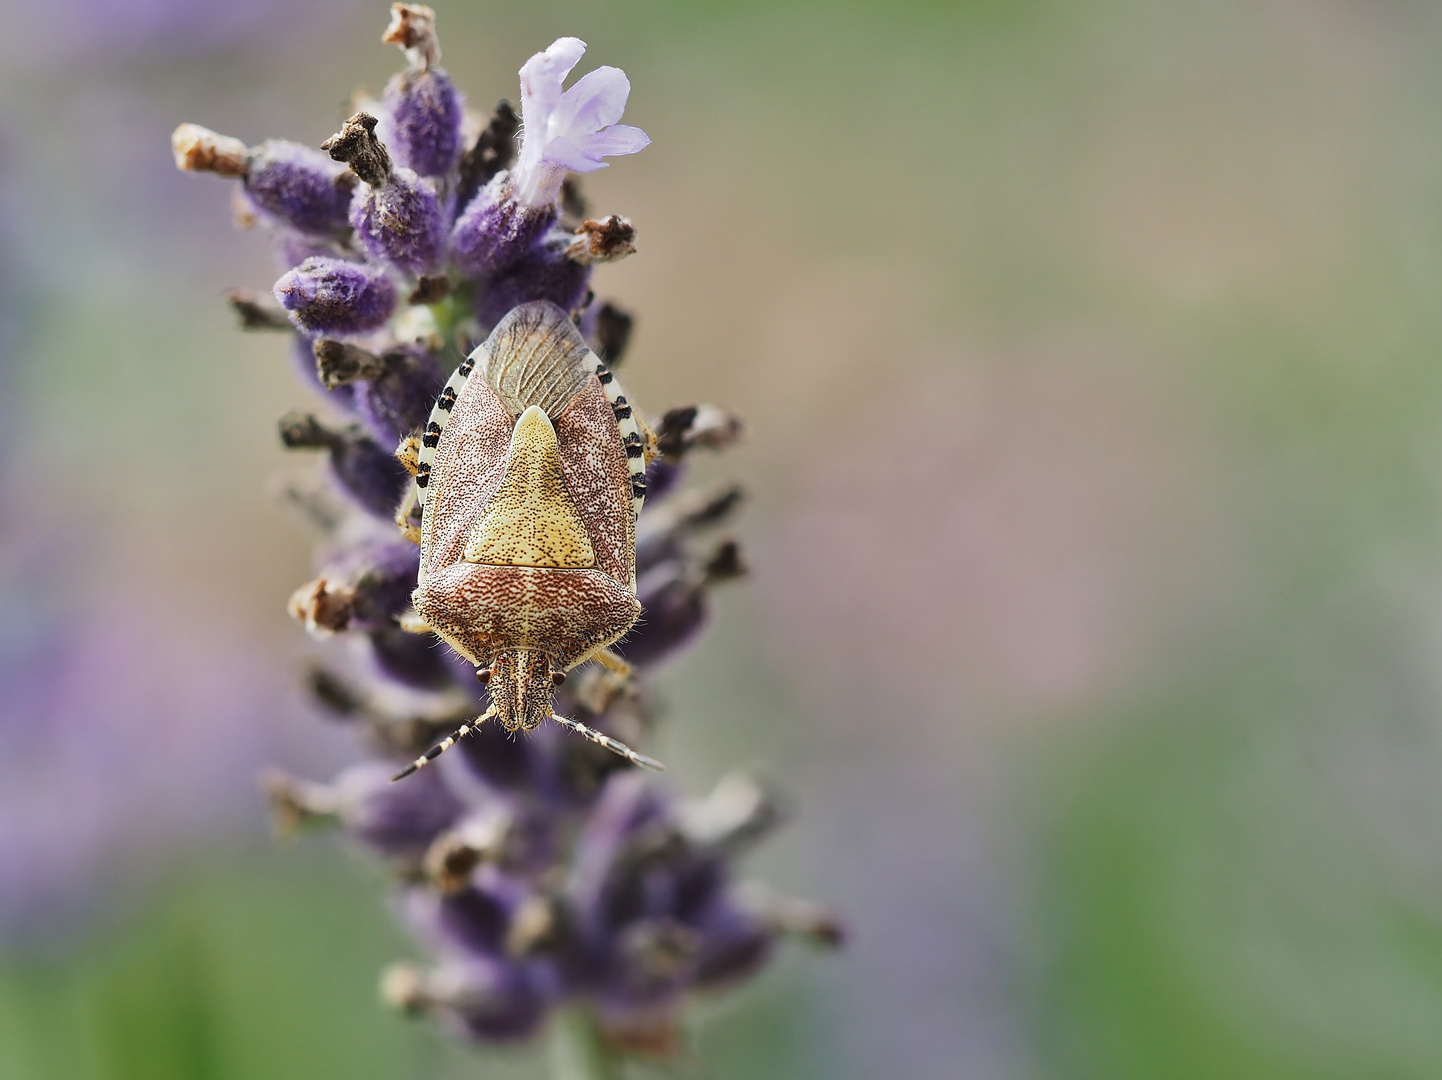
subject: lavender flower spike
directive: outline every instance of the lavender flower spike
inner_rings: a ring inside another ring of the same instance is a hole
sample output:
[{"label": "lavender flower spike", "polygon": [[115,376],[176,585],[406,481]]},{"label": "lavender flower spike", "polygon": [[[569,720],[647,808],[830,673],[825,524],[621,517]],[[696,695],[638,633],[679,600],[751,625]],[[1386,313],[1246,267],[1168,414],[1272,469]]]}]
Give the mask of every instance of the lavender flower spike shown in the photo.
[{"label": "lavender flower spike", "polygon": [[[705,800],[684,801],[604,748],[561,729],[572,724],[638,746],[653,730],[649,674],[705,627],[713,587],[745,572],[736,541],[712,534],[741,501],[740,489],[677,489],[693,452],[724,449],[741,435],[741,421],[712,405],[675,408],[652,420],[658,456],[642,474],[629,463],[647,450],[620,422],[635,415],[607,367],[595,370],[617,421],[597,402],[599,442],[567,436],[567,446],[625,450],[631,492],[647,494],[634,534],[632,592],[643,609],[639,623],[618,647],[628,673],[610,656],[553,682],[557,720],[522,738],[488,722],[493,680],[417,620],[413,604],[426,516],[443,504],[481,509],[496,495],[479,476],[426,471],[426,509],[418,507],[419,447],[439,448],[443,415],[458,407],[471,361],[447,384],[450,352],[525,305],[545,301],[567,311],[609,366],[621,359],[633,320],[614,306],[592,304],[591,278],[636,249],[636,228],[619,214],[588,218],[579,195],[560,206],[567,172],[591,172],[650,143],[644,131],[619,124],[631,88],[623,72],[603,66],[564,88],[587,45],[567,36],[520,68],[524,136],[517,147],[518,115],[502,101],[484,132],[461,136],[462,97],[442,68],[434,10],[396,2],[384,40],[405,50],[407,62],[374,112],[357,112],[321,150],[279,140],[256,145],[184,124],[171,144],[180,168],[236,180],[249,220],[266,220],[288,270],[273,287],[280,308],[238,291],[231,298],[248,327],[287,331],[309,389],[326,393],[330,422],[303,408],[282,418],[278,433],[287,448],[325,452],[324,475],[294,493],[324,535],[319,574],[291,595],[290,613],[318,637],[339,638],[356,662],[312,669],[309,688],[321,707],[350,723],[371,760],[324,784],[271,773],[264,782],[280,825],[335,823],[387,863],[401,915],[431,955],[426,966],[396,965],[383,978],[383,997],[410,1014],[428,1014],[471,1042],[517,1042],[548,1028],[601,1075],[620,1076],[629,1055],[667,1060],[682,1052],[683,1015],[692,996],[750,977],[789,935],[837,944],[840,924],[822,910],[740,882],[738,857],[780,818],[776,802],[755,786],[733,781]],[[460,729],[469,733],[438,767],[394,785],[394,771]],[[594,509],[596,520],[627,529],[633,499]]]},{"label": "lavender flower spike", "polygon": [[636,153],[649,144],[650,138],[638,127],[619,124],[630,92],[629,81],[621,69],[603,66],[594,70],[563,92],[562,83],[584,53],[587,45],[577,38],[563,37],[533,57],[520,69],[523,136],[518,161],[513,171],[516,199],[525,206],[540,207],[556,203],[566,171],[591,172],[608,166],[603,157]]}]

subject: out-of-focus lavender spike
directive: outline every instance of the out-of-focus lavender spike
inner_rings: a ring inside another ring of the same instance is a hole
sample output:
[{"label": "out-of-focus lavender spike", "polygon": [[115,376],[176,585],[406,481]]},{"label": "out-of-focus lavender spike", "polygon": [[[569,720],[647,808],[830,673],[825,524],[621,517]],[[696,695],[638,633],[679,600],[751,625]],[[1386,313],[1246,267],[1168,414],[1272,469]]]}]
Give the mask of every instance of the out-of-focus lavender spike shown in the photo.
[{"label": "out-of-focus lavender spike", "polygon": [[363,506],[378,516],[390,520],[410,478],[391,453],[381,447],[355,424],[342,429],[326,427],[313,414],[291,413],[281,419],[279,426],[282,441],[288,448],[322,448],[328,451],[333,473],[347,491]]},{"label": "out-of-focus lavender spike", "polygon": [[583,315],[580,329],[602,360],[613,370],[623,361],[634,327],[634,317],[610,301],[589,305]]},{"label": "out-of-focus lavender spike", "polygon": [[529,1037],[539,1029],[551,1005],[553,997],[546,992],[544,974],[499,959],[477,956],[452,959],[429,971],[412,965],[394,965],[383,975],[381,991],[384,1000],[406,1013],[435,1015],[447,1027],[464,1038],[497,1042],[515,1042]]},{"label": "out-of-focus lavender spike", "polygon": [[468,664],[463,672],[453,659],[454,655],[449,649],[440,646],[432,636],[409,633],[398,628],[383,628],[368,633],[371,659],[379,676],[418,690],[433,691],[448,689],[460,685],[475,685]]},{"label": "out-of-focus lavender spike", "polygon": [[500,172],[474,196],[460,214],[451,233],[450,244],[454,263],[466,276],[483,277],[498,273],[524,257],[557,221],[558,212],[556,206],[527,207],[514,200],[514,187],[508,172]]},{"label": "out-of-focus lavender spike", "polygon": [[568,311],[578,308],[586,296],[592,267],[572,261],[566,254],[570,236],[563,232],[555,232],[530,249],[521,259],[490,278],[477,291],[475,314],[483,327],[494,326],[512,309],[522,303],[535,300],[548,300]]},{"label": "out-of-focus lavender spike", "polygon": [[395,287],[380,267],[319,257],[308,259],[298,267],[284,274],[275,284],[273,292],[299,330],[314,335],[347,335],[375,330],[384,325],[396,308],[397,296]]}]

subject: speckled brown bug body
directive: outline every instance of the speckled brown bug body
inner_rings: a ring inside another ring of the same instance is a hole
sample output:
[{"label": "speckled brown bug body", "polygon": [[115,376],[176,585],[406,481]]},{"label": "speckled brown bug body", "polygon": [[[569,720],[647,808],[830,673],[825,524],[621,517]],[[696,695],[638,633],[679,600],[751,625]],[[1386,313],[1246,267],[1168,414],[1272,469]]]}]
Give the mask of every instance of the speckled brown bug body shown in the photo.
[{"label": "speckled brown bug body", "polygon": [[636,522],[646,491],[645,469],[655,445],[611,373],[589,347],[561,308],[543,301],[516,307],[456,371],[441,393],[424,433],[398,453],[415,474],[414,498],[423,509],[417,536],[406,506],[400,521],[420,543],[420,570],[412,601],[421,622],[474,664],[493,701],[486,713],[428,751],[396,778],[422,767],[488,718],[513,731],[531,731],[549,717],[644,767],[659,769],[661,764],[552,710],[550,697],[569,669],[593,659],[621,669],[625,665],[606,650],[632,628],[640,614],[635,577]]}]

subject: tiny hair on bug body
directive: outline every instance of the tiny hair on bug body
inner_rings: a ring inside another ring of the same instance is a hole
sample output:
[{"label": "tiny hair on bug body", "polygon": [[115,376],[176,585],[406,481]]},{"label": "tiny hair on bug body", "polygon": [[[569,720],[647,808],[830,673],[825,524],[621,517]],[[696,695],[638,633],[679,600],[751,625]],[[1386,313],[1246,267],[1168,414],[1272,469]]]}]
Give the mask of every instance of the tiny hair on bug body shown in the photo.
[{"label": "tiny hair on bug body", "polygon": [[[407,766],[395,780],[423,767],[488,719],[511,732],[530,732],[548,718],[644,768],[662,770],[664,765],[583,724],[555,713],[550,698],[568,670],[594,659],[622,673],[626,664],[608,650],[636,624],[642,610],[636,595],[636,523],[646,495],[646,467],[655,454],[655,440],[613,376],[558,305],[536,300],[513,308],[445,383],[420,437],[403,440],[399,455],[415,480],[396,522],[420,547],[420,565],[412,602],[420,629],[432,631],[473,665],[490,696],[490,708]],[[409,523],[416,504],[421,510],[419,530]]]}]

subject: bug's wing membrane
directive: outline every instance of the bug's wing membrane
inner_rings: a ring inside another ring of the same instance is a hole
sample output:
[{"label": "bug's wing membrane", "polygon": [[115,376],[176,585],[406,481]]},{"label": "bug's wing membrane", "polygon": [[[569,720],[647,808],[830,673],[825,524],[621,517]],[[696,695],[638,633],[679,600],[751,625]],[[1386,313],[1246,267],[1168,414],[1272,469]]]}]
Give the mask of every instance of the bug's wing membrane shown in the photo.
[{"label": "bug's wing membrane", "polygon": [[513,416],[519,416],[530,406],[539,406],[554,421],[585,384],[590,372],[587,362],[589,348],[564,311],[556,305],[545,301],[537,301],[518,306],[505,316],[486,341],[487,356],[483,363],[486,379]]},{"label": "bug's wing membrane", "polygon": [[493,389],[481,378],[468,377],[449,411],[430,462],[428,485],[430,491],[464,491],[473,493],[464,500],[428,498],[425,502],[422,523],[421,578],[462,558],[474,521],[483,513],[504,478],[514,419]]}]

